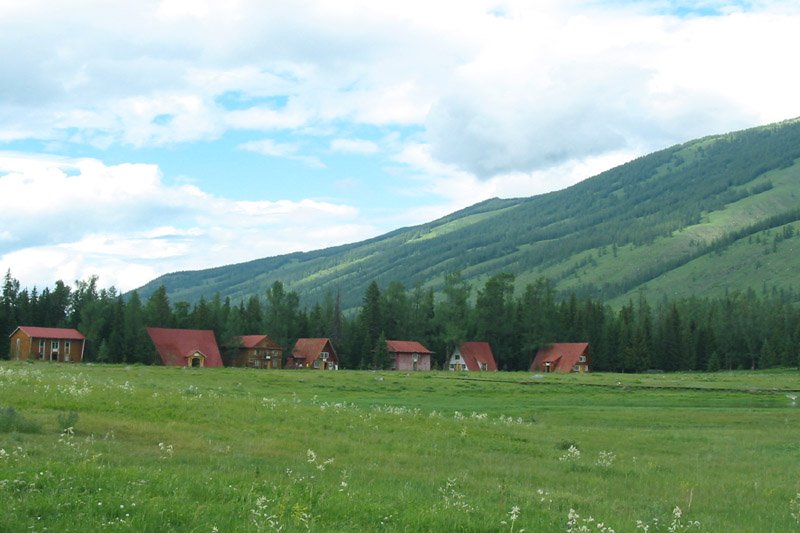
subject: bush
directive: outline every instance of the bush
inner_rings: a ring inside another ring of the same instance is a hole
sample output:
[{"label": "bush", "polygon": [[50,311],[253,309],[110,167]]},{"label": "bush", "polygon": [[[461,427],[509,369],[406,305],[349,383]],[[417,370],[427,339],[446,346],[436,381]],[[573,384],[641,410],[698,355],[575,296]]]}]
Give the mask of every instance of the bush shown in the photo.
[{"label": "bush", "polygon": [[41,426],[39,423],[21,416],[13,407],[9,407],[5,408],[0,408],[0,432],[9,432],[14,431],[24,433],[37,433],[41,431]]},{"label": "bush", "polygon": [[67,413],[59,413],[57,416],[58,424],[61,431],[62,431],[68,428],[74,428],[78,421],[79,417],[78,413],[74,411],[70,411]]}]

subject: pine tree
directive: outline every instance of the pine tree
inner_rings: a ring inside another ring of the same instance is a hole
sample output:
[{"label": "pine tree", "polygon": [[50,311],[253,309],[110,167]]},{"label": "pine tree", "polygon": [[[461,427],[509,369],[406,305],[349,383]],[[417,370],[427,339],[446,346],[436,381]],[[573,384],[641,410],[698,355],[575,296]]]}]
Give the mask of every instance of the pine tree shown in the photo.
[{"label": "pine tree", "polygon": [[389,367],[390,363],[390,356],[385,336],[382,332],[378,337],[376,344],[373,351],[372,367],[376,369],[385,369]]}]

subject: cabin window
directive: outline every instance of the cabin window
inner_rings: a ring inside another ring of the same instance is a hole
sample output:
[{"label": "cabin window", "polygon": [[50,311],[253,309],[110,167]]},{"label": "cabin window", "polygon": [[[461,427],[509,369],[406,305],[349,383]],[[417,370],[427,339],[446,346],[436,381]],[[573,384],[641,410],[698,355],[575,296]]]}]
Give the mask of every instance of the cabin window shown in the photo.
[{"label": "cabin window", "polygon": [[329,356],[329,353],[325,351],[321,352],[320,351],[320,356],[323,361],[327,360]]},{"label": "cabin window", "polygon": [[582,355],[581,355],[578,360],[579,363],[583,363],[586,362],[586,356]]},{"label": "cabin window", "polygon": [[40,338],[39,345],[39,351],[40,359],[44,359],[44,356],[46,348],[46,344],[45,340],[41,339]]},{"label": "cabin window", "polygon": [[313,366],[315,369],[319,369],[320,367],[320,362],[318,358],[316,361],[315,359]]},{"label": "cabin window", "polygon": [[450,370],[455,370],[455,365],[453,364],[448,365],[450,366]]},{"label": "cabin window", "polygon": [[71,342],[68,340],[66,341],[65,342],[65,354],[69,355],[70,353],[71,346]]},{"label": "cabin window", "polygon": [[487,369],[487,365],[486,363],[482,363],[481,362],[480,367],[482,371],[486,371]]},{"label": "cabin window", "polygon": [[55,340],[51,342],[51,347],[52,351],[57,353],[59,348],[59,342],[56,340]]},{"label": "cabin window", "polygon": [[455,353],[454,356],[455,359],[458,360],[460,359],[460,355],[459,353]]},{"label": "cabin window", "polygon": [[412,353],[412,361],[417,362],[419,358],[419,354],[414,353],[413,355]]},{"label": "cabin window", "polygon": [[580,371],[580,365],[574,365],[573,367],[573,371],[577,371],[576,372]]}]

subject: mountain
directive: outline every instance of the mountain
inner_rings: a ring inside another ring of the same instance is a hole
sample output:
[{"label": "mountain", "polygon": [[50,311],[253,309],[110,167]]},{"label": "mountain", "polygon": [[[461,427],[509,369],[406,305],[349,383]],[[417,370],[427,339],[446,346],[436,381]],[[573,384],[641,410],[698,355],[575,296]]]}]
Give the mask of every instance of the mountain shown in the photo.
[{"label": "mountain", "polygon": [[691,141],[631,161],[561,191],[525,198],[487,200],[427,224],[401,229],[361,242],[304,253],[295,253],[203,270],[172,273],[159,277],[137,291],[146,298],[163,283],[171,300],[194,302],[218,293],[237,302],[256,294],[261,296],[276,279],[300,294],[304,305],[320,301],[327,291],[341,289],[343,309],[359,307],[366,288],[373,279],[382,287],[398,280],[410,289],[416,285],[440,289],[446,273],[456,270],[477,289],[488,277],[503,272],[515,274],[517,290],[543,276],[551,279],[559,290],[619,303],[642,291],[650,297],[720,294],[727,290],[784,290],[791,294],[800,271],[800,253],[794,252],[800,215],[800,118],[785,122]]}]

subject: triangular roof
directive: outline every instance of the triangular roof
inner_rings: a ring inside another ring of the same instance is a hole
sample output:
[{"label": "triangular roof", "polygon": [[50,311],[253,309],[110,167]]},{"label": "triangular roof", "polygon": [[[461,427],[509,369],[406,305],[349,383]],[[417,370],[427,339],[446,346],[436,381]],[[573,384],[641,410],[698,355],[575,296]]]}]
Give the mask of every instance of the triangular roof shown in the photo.
[{"label": "triangular roof", "polygon": [[325,351],[326,345],[329,347],[329,352],[332,357],[333,361],[338,363],[338,356],[329,338],[303,338],[298,339],[292,351],[292,357],[299,360],[303,360],[306,364],[310,364],[319,357],[320,352]]},{"label": "triangular roof", "polygon": [[266,339],[265,348],[276,349],[283,349],[281,346],[267,335],[245,335],[237,338],[241,340],[241,347],[246,348],[253,348],[260,343]]},{"label": "triangular roof", "polygon": [[531,371],[539,371],[544,370],[545,363],[551,363],[551,371],[558,372],[570,372],[578,362],[580,356],[588,353],[589,343],[554,343],[539,349],[531,367]]},{"label": "triangular roof", "polygon": [[416,341],[408,341],[386,340],[389,353],[407,353],[430,354],[434,353],[426,348],[420,343]]},{"label": "triangular roof", "polygon": [[223,367],[219,350],[212,330],[193,330],[158,328],[147,328],[147,332],[151,338],[162,361],[165,366],[186,366],[186,358],[199,351],[205,358],[204,367]]},{"label": "triangular roof", "polygon": [[459,346],[458,351],[470,371],[477,371],[481,370],[481,364],[485,364],[487,371],[497,371],[497,365],[490,346],[488,342],[465,342]]},{"label": "triangular roof", "polygon": [[18,330],[22,331],[32,338],[58,339],[81,340],[85,340],[85,337],[75,329],[61,328],[52,328],[28,326],[20,326],[15,329],[11,336]]}]

